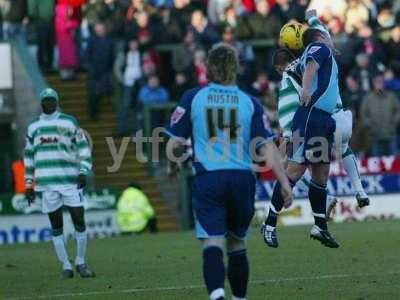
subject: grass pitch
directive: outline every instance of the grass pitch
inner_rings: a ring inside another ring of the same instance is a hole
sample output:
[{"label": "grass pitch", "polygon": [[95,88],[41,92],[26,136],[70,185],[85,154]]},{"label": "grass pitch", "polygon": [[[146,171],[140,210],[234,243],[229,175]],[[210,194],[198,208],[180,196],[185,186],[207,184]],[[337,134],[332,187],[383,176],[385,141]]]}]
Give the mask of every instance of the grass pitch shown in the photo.
[{"label": "grass pitch", "polygon": [[[192,232],[106,239],[89,241],[88,263],[98,275],[93,279],[83,279],[76,277],[70,280],[60,280],[60,266],[57,261],[51,243],[11,246],[0,246],[0,299],[130,299],[165,300],[208,299],[201,275],[201,249]],[[248,242],[251,267],[251,282],[249,286],[248,299],[319,299],[400,299],[400,221],[383,221],[366,223],[330,225],[330,229],[341,243],[341,249],[329,249],[308,238],[310,226],[279,228],[280,245],[278,249],[267,248],[262,241],[257,228],[253,232]],[[69,241],[70,253],[74,253],[74,241]]]}]

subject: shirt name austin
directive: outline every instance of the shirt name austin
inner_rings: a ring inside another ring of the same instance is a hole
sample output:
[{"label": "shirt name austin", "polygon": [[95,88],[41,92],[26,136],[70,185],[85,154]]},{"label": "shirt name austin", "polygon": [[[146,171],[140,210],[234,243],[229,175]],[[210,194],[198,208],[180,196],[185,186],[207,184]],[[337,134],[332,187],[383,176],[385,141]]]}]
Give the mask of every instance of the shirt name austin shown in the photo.
[{"label": "shirt name austin", "polygon": [[208,103],[211,104],[238,104],[239,101],[239,97],[237,95],[223,94],[209,94],[208,97]]}]

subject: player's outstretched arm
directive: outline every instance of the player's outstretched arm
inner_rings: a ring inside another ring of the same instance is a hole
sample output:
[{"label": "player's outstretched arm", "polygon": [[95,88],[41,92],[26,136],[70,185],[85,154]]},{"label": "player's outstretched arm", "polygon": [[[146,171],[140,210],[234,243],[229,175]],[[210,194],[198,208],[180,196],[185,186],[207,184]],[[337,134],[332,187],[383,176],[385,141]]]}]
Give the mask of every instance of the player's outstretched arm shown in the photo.
[{"label": "player's outstretched arm", "polygon": [[281,185],[281,193],[284,200],[284,205],[286,209],[292,204],[293,200],[292,189],[290,185],[282,163],[281,156],[278,149],[273,142],[271,142],[264,145],[259,149],[260,153],[265,160],[266,165],[272,169],[277,179]]},{"label": "player's outstretched arm", "polygon": [[303,87],[300,94],[300,100],[301,104],[306,106],[310,103],[311,97],[311,90],[313,79],[319,67],[318,63],[313,60],[309,60],[306,66],[305,73],[304,71],[303,78]]},{"label": "player's outstretched arm", "polygon": [[328,30],[317,16],[317,10],[313,9],[306,11],[306,19],[309,25],[313,28],[317,29],[321,31],[330,39],[331,39],[331,36]]}]

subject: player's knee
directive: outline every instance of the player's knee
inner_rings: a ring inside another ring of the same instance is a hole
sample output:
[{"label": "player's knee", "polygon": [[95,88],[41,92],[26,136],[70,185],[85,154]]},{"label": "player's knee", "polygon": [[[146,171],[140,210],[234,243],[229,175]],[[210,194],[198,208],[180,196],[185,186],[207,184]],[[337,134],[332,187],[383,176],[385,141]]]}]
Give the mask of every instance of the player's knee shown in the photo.
[{"label": "player's knee", "polygon": [[84,232],[86,230],[86,226],[85,223],[84,218],[77,218],[77,220],[73,221],[73,223],[74,227],[77,232]]},{"label": "player's knee", "polygon": [[302,177],[306,169],[307,168],[303,165],[298,164],[290,162],[289,162],[287,170],[287,173],[290,180],[295,183],[296,182]]},{"label": "player's knee", "polygon": [[63,229],[62,227],[60,228],[53,228],[52,231],[52,236],[55,237],[63,235]]},{"label": "player's knee", "polygon": [[227,239],[227,252],[229,253],[244,250],[246,249],[246,244],[244,240],[242,240],[229,236]]},{"label": "player's knee", "polygon": [[224,250],[225,246],[225,238],[210,238],[202,240],[203,245],[203,249],[210,247],[217,247],[221,249],[222,250]]},{"label": "player's knee", "polygon": [[329,173],[329,164],[320,164],[312,167],[312,180],[316,183],[322,186],[326,185],[328,179]]}]

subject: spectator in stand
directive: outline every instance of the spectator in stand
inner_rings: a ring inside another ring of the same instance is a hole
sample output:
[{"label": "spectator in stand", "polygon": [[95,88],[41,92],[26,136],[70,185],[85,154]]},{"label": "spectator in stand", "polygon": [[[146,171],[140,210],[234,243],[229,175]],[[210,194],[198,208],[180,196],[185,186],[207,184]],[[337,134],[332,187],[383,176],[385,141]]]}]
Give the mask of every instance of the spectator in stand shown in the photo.
[{"label": "spectator in stand", "polygon": [[336,16],[338,16],[341,20],[345,20],[344,19],[345,12],[347,8],[347,0],[324,1],[318,0],[312,0],[310,1],[309,2],[308,9],[314,9],[321,15],[325,15],[327,11],[333,12],[332,13]]},{"label": "spectator in stand", "polygon": [[172,101],[178,102],[178,101],[182,96],[185,91],[189,89],[193,86],[189,80],[189,79],[186,74],[182,72],[178,72],[175,76],[175,81],[172,87],[171,92],[171,97]]},{"label": "spectator in stand", "polygon": [[74,7],[70,4],[68,0],[58,0],[56,5],[55,22],[56,37],[59,56],[59,62],[60,76],[62,80],[70,80],[75,78],[75,72],[78,67],[78,59],[77,50],[74,38],[75,37],[75,33],[79,26],[79,21],[74,15]]},{"label": "spectator in stand", "polygon": [[[139,100],[144,107],[153,104],[166,103],[170,101],[169,94],[165,88],[160,85],[159,78],[155,75],[151,75],[148,79],[147,84],[142,87],[139,92],[138,97]],[[152,113],[152,123],[151,125],[153,129],[158,126],[162,126],[166,123],[165,113],[161,111],[157,111]]]},{"label": "spectator in stand", "polygon": [[380,28],[382,28],[383,32],[385,30],[389,30],[395,26],[396,24],[395,15],[393,11],[392,11],[390,7],[383,7],[379,12],[378,16],[377,17],[377,22]]},{"label": "spectator in stand", "polygon": [[207,14],[208,18],[213,25],[219,25],[224,19],[225,12],[230,6],[233,7],[232,4],[233,1],[229,0],[209,0],[207,4]]},{"label": "spectator in stand", "polygon": [[358,119],[359,117],[360,105],[361,105],[363,97],[364,97],[365,93],[360,87],[359,83],[353,78],[353,77],[349,76],[346,79],[346,88],[343,95],[343,103],[345,107],[350,109],[355,112],[354,118]]},{"label": "spectator in stand", "polygon": [[217,30],[209,22],[207,18],[206,18],[201,10],[197,10],[193,12],[191,17],[190,30],[193,31],[196,42],[207,47],[208,47],[215,43],[220,39]]},{"label": "spectator in stand", "polygon": [[345,82],[347,76],[354,64],[354,59],[355,53],[353,40],[351,36],[344,32],[344,24],[341,18],[335,14],[332,10],[327,9],[324,13],[321,18],[327,26],[330,31],[334,37],[334,42],[335,48],[340,54],[335,57],[341,68],[341,72],[339,74],[339,82]]},{"label": "spectator in stand", "polygon": [[150,44],[153,42],[155,35],[154,31],[153,26],[150,22],[150,18],[148,13],[146,11],[142,11],[136,13],[132,22],[131,21],[127,27],[126,25],[125,32],[125,37],[129,40],[141,36],[146,36],[147,38],[146,43]]},{"label": "spectator in stand", "polygon": [[115,61],[114,68],[114,73],[116,77],[122,86],[122,95],[120,99],[119,108],[118,122],[119,130],[119,135],[123,136],[128,134],[128,123],[129,111],[132,106],[134,88],[138,81],[142,78],[143,74],[141,64],[141,54],[138,49],[138,41],[134,39],[129,42],[129,46],[128,50],[120,53]]},{"label": "spectator in stand", "polygon": [[194,72],[194,54],[196,50],[199,46],[194,39],[194,35],[193,31],[189,30],[186,34],[184,38],[183,43],[173,50],[172,55],[172,67],[175,72],[184,72],[188,76],[192,76]]},{"label": "spectator in stand", "polygon": [[239,55],[240,66],[237,81],[238,79],[238,84],[242,89],[247,90],[247,87],[250,86],[252,78],[252,64],[255,58],[254,52],[252,47],[241,42],[235,39],[234,29],[228,25],[224,27],[222,35],[222,41],[234,47]]},{"label": "spectator in stand", "polygon": [[43,69],[48,70],[52,68],[53,64],[53,57],[55,41],[54,20],[55,0],[28,0],[28,14],[30,23],[35,26],[38,37],[38,63]]},{"label": "spectator in stand", "polygon": [[146,9],[146,4],[144,0],[132,0],[126,11],[125,19],[125,23],[128,24],[132,22],[134,22],[136,13],[145,11]]},{"label": "spectator in stand", "polygon": [[194,56],[194,61],[195,71],[197,79],[197,84],[201,86],[203,86],[207,85],[208,81],[207,76],[206,57],[206,53],[203,49],[199,49],[195,51]]},{"label": "spectator in stand", "polygon": [[250,94],[251,94],[257,97],[261,97],[263,95],[268,94],[270,90],[269,87],[269,79],[267,73],[264,71],[262,71],[258,73],[256,81],[251,85]]},{"label": "spectator in stand", "polygon": [[87,22],[88,25],[91,30],[94,28],[95,24],[99,18],[100,15],[102,15],[102,11],[104,8],[104,4],[103,0],[90,0],[83,6],[82,11],[82,13]]},{"label": "spectator in stand", "polygon": [[377,66],[370,62],[369,56],[365,53],[361,53],[356,56],[356,65],[352,71],[351,71],[350,75],[357,83],[361,88],[362,92],[368,92],[371,90],[372,84],[372,78],[378,71]]},{"label": "spectator in stand", "polygon": [[396,130],[400,120],[400,105],[396,95],[386,89],[384,83],[384,78],[383,74],[377,74],[373,79],[374,90],[366,95],[361,105],[361,119],[371,139],[370,153],[372,156],[391,155],[398,153],[398,147],[397,143]]},{"label": "spectator in stand", "polygon": [[268,2],[264,0],[257,0],[256,5],[257,10],[255,14],[251,15],[248,20],[250,28],[252,32],[252,38],[276,38],[279,34],[281,27],[283,24],[280,18],[275,15],[270,14],[270,8]]},{"label": "spectator in stand", "polygon": [[127,5],[124,5],[124,1],[112,0],[104,0],[104,5],[103,9],[98,17],[101,20],[105,23],[108,31],[110,35],[114,40],[119,41],[123,39],[124,31],[124,18],[127,7]]},{"label": "spectator in stand", "polygon": [[27,9],[27,0],[4,0],[2,5],[3,9],[3,22],[2,26],[3,30],[3,35],[5,39],[11,39],[17,36],[21,36],[25,39],[25,26],[28,22]]},{"label": "spectator in stand", "polygon": [[138,97],[138,100],[144,105],[169,102],[169,100],[170,100],[168,91],[163,87],[160,85],[159,78],[155,75],[151,75],[148,79],[147,84],[140,89]]},{"label": "spectator in stand", "polygon": [[218,25],[222,25],[224,27],[229,26],[236,29],[238,26],[245,24],[241,24],[239,25],[239,17],[233,5],[231,5],[227,7],[226,8],[223,15],[222,15],[221,19],[218,24]]},{"label": "spectator in stand", "polygon": [[279,123],[278,106],[276,97],[273,97],[271,93],[267,90],[265,93],[260,96],[261,103],[263,104],[265,116],[266,116],[269,123],[275,134],[278,136],[280,135],[279,128],[280,128]]},{"label": "spectator in stand", "polygon": [[371,27],[366,23],[361,23],[357,29],[357,35],[354,39],[354,45],[356,53],[363,52],[367,53],[375,64],[383,61],[385,57],[384,50],[382,46],[380,41],[374,33]]},{"label": "spectator in stand", "polygon": [[158,41],[161,43],[180,43],[184,34],[183,30],[180,26],[178,21],[173,16],[171,12],[171,8],[167,6],[162,6],[160,13],[160,19],[158,31],[163,33],[158,36]]},{"label": "spectator in stand", "polygon": [[174,0],[174,7],[172,10],[172,15],[174,19],[178,21],[180,28],[186,28],[188,24],[190,24],[191,17],[193,12],[195,9],[191,2],[191,0]]},{"label": "spectator in stand", "polygon": [[289,20],[293,20],[304,21],[305,17],[305,11],[307,7],[307,3],[303,2],[305,1],[300,1],[300,4],[297,3],[297,1],[283,0],[276,0],[276,4],[272,7],[271,12],[271,14],[277,17],[281,22],[285,23],[289,21]]},{"label": "spectator in stand", "polygon": [[385,44],[385,49],[387,53],[386,58],[386,65],[390,66],[393,70],[395,74],[395,76],[400,78],[400,25],[398,25],[392,29],[389,41]]},{"label": "spectator in stand", "polygon": [[224,27],[228,26],[234,29],[235,33],[235,36],[239,39],[249,39],[253,36],[252,35],[251,29],[248,23],[248,17],[246,16],[240,16],[235,6],[232,5],[227,8],[226,7],[225,13],[223,19],[221,23],[220,23],[223,29]]},{"label": "spectator in stand", "polygon": [[113,40],[109,37],[104,23],[99,21],[95,24],[94,35],[90,37],[86,53],[86,59],[88,63],[88,76],[89,116],[94,120],[98,119],[99,109],[99,102],[103,96],[108,97],[112,97],[112,77],[114,61],[114,45]]},{"label": "spectator in stand", "polygon": [[368,9],[361,0],[349,0],[348,2],[348,6],[345,13],[345,31],[350,34],[354,32],[358,28],[360,24],[364,23],[368,23],[369,19],[369,13]]}]

